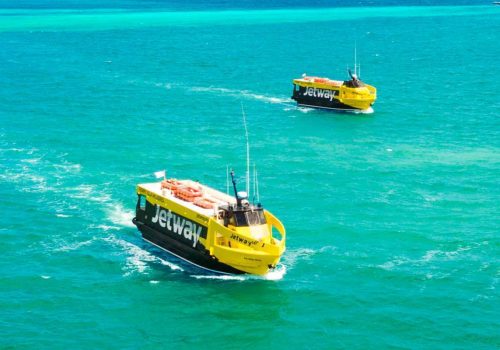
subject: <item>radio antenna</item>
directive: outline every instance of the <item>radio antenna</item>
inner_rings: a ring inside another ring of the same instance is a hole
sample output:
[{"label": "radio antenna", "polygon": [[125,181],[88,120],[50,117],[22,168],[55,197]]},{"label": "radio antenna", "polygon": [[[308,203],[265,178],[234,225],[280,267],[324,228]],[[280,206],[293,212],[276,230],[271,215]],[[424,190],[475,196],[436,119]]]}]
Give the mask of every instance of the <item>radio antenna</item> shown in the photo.
[{"label": "radio antenna", "polygon": [[227,164],[226,169],[226,194],[229,195],[229,167]]},{"label": "radio antenna", "polygon": [[357,76],[358,75],[357,70],[357,41],[355,40],[354,57],[354,74]]},{"label": "radio antenna", "polygon": [[254,162],[253,167],[253,203],[255,204],[256,195],[257,193],[256,187],[257,183],[256,174],[256,166]]},{"label": "radio antenna", "polygon": [[256,192],[257,202],[259,206],[260,204],[260,196],[259,192],[258,175],[256,168],[255,171],[255,180],[256,188]]},{"label": "radio antenna", "polygon": [[250,192],[249,194],[250,186],[250,156],[249,139],[247,126],[246,121],[246,117],[242,102],[239,103],[241,103],[241,107],[244,125],[245,129],[246,145],[246,190],[248,198],[250,198]]}]

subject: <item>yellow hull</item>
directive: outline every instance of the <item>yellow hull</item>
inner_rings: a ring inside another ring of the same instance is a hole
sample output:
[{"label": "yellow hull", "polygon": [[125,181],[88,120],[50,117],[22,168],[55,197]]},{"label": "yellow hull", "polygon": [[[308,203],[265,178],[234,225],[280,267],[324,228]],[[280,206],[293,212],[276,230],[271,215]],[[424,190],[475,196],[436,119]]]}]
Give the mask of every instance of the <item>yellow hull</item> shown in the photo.
[{"label": "yellow hull", "polygon": [[326,78],[310,77],[303,77],[302,79],[293,79],[294,89],[292,99],[296,100],[299,105],[306,105],[312,107],[347,110],[367,110],[373,105],[377,97],[377,91],[375,87],[364,83],[358,80],[346,81],[348,82],[331,80]]},{"label": "yellow hull", "polygon": [[[276,266],[285,250],[286,232],[282,223],[268,211],[262,209],[266,224],[239,227],[226,222],[220,217],[222,212],[215,209],[207,209],[198,207],[192,203],[177,198],[161,188],[159,183],[137,185],[137,193],[139,198],[134,222],[141,231],[145,239],[196,265],[211,270],[228,273],[246,273],[260,275],[264,275]],[[232,205],[233,198],[206,186],[200,185],[205,193],[209,193],[211,197]]]}]

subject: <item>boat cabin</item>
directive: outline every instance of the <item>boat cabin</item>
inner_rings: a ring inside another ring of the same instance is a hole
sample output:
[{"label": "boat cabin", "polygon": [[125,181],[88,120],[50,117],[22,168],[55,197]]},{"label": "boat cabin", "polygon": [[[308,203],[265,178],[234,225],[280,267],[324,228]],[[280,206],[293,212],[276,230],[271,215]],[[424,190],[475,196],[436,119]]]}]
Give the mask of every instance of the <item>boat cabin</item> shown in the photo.
[{"label": "boat cabin", "polygon": [[224,226],[231,225],[237,227],[253,226],[265,224],[267,223],[264,213],[264,209],[259,206],[255,207],[249,205],[248,207],[226,206],[220,207],[219,210],[222,211],[222,216],[224,220]]}]

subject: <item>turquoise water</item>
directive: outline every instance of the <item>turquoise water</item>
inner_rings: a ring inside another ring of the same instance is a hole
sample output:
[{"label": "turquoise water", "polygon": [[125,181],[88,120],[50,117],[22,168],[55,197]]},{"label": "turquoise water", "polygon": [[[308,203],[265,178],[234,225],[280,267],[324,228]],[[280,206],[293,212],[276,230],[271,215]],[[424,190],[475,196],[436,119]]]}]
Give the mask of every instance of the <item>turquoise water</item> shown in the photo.
[{"label": "turquoise water", "polygon": [[[253,348],[368,349],[494,349],[500,347],[500,242],[499,238],[500,206],[500,101],[498,97],[500,12],[494,6],[396,6],[325,8],[278,7],[253,9],[248,6],[224,9],[224,3],[198,11],[202,4],[180,10],[143,8],[129,0],[123,8],[5,8],[0,11],[0,190],[3,216],[0,220],[0,348],[41,349],[136,348],[215,349]],[[144,243],[131,220],[135,212],[135,184],[154,180],[153,172],[165,169],[171,177],[197,179],[224,191],[228,164],[242,176],[245,170],[245,142],[240,103],[244,106],[248,121],[252,160],[258,166],[261,201],[285,223],[289,247],[278,270],[265,278],[215,276],[198,271]],[[346,65],[352,64],[355,42],[363,80],[379,88],[374,114],[336,114],[295,107],[291,100],[291,79],[305,73],[346,79]]]}]

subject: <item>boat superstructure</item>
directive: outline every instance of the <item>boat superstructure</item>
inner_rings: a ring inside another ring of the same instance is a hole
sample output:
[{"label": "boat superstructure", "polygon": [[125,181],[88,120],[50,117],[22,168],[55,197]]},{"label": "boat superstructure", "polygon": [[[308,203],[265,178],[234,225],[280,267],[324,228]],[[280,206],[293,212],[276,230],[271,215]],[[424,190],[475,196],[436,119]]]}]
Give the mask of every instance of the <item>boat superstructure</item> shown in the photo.
[{"label": "boat superstructure", "polygon": [[361,81],[356,74],[352,74],[349,69],[351,79],[346,81],[332,80],[328,78],[304,75],[300,78],[294,79],[293,82],[294,87],[292,97],[297,103],[300,106],[338,110],[351,111],[367,110],[372,106],[376,99],[376,88]]},{"label": "boat superstructure", "polygon": [[139,184],[137,188],[138,199],[136,209],[136,217],[132,220],[141,232],[144,239],[169,252],[200,267],[218,272],[239,274],[244,273],[262,275],[274,268],[285,250],[286,231],[283,225],[275,216],[258,204],[249,203],[246,192],[237,192],[234,172],[231,172],[234,192],[234,197],[210,187],[191,180],[166,179],[158,182]]}]

